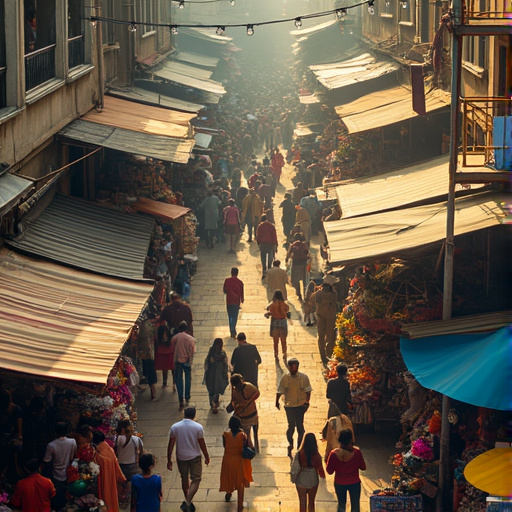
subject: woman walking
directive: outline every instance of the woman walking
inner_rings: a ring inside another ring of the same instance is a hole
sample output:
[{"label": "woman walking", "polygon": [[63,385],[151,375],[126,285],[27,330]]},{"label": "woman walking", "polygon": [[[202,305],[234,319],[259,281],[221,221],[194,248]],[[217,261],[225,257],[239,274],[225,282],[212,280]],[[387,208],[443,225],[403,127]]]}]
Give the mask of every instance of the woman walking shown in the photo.
[{"label": "woman walking", "polygon": [[226,236],[226,240],[229,247],[228,253],[235,253],[237,243],[240,232],[240,227],[241,223],[240,218],[240,211],[235,205],[235,199],[229,199],[228,206],[223,209],[223,218],[224,232]]},{"label": "woman walking", "polygon": [[289,315],[289,308],[284,299],[283,292],[278,289],[274,291],[272,302],[267,307],[268,312],[264,314],[267,318],[271,317],[270,331],[270,335],[273,339],[274,343],[274,357],[278,360],[278,354],[279,340],[281,340],[282,354],[285,364],[287,360],[287,345],[286,343],[288,331],[287,326],[287,319]]},{"label": "woman walking", "polygon": [[250,442],[251,438],[251,426],[254,431],[254,445],[256,452],[259,452],[258,427],[259,422],[257,408],[255,402],[260,395],[259,391],[253,383],[245,382],[241,374],[233,374],[230,380],[232,391],[231,404],[234,411],[234,415],[240,419],[242,427]]},{"label": "woman walking", "polygon": [[340,432],[338,440],[340,444],[339,448],[332,450],[328,457],[326,469],[329,474],[335,473],[334,485],[336,494],[338,499],[338,505],[337,512],[346,512],[347,490],[350,496],[351,512],[360,512],[360,504],[361,482],[359,474],[359,470],[366,470],[366,465],[361,452],[358,448],[353,446],[353,435],[351,429],[345,429]]},{"label": "woman walking", "polygon": [[205,372],[204,377],[209,396],[211,410],[215,415],[218,411],[219,403],[219,396],[223,395],[228,383],[228,361],[226,353],[223,349],[223,340],[217,337],[213,342],[204,363],[204,368]]},{"label": "woman walking", "polygon": [[165,321],[158,326],[155,351],[155,356],[154,363],[156,372],[157,371],[161,370],[163,378],[162,387],[167,387],[168,383],[168,375],[169,369],[172,373],[173,391],[176,391],[174,373],[174,349],[171,348],[171,334],[167,323]]},{"label": "woman walking", "polygon": [[294,456],[298,458],[300,469],[295,482],[298,495],[299,496],[300,512],[315,512],[315,499],[318,488],[319,481],[319,477],[325,478],[325,473],[323,467],[321,456],[319,452],[316,438],[313,433],[307,433],[303,439],[300,448]]},{"label": "woman walking", "polygon": [[251,446],[250,441],[242,429],[240,418],[233,416],[229,419],[228,430],[224,432],[222,437],[224,449],[224,453],[222,461],[220,479],[220,492],[226,492],[225,501],[229,502],[234,491],[237,490],[237,512],[242,512],[243,508],[245,487],[249,487],[252,477],[252,470],[251,461],[242,457],[243,448],[245,444]]}]

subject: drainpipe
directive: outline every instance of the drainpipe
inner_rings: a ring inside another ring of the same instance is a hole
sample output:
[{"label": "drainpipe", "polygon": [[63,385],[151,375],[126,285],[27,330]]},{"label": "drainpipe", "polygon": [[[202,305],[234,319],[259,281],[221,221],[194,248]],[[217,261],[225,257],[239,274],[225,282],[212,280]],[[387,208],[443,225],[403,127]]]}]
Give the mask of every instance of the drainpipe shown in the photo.
[{"label": "drainpipe", "polygon": [[[461,87],[462,41],[462,36],[456,34],[457,27],[460,25],[462,4],[461,0],[453,0],[452,9],[452,25],[454,29],[452,36],[452,70],[451,85],[450,146],[449,169],[449,188],[447,200],[447,218],[445,248],[443,292],[443,320],[451,319],[452,311],[454,235],[455,195],[455,178],[458,160],[458,147],[460,135],[460,104],[459,99]],[[440,446],[439,493],[436,504],[436,512],[451,510],[452,504],[450,498],[451,477],[449,453],[449,428],[448,415],[450,407],[450,398],[443,394],[442,407],[442,422]]]},{"label": "drainpipe", "polygon": [[[102,21],[98,21],[96,28],[96,43],[98,75],[99,107],[102,110],[104,106],[104,83],[105,85],[104,72],[103,47],[102,40]],[[96,0],[96,7],[95,5],[96,16],[100,18],[102,17],[102,12],[100,2],[100,0]]]}]

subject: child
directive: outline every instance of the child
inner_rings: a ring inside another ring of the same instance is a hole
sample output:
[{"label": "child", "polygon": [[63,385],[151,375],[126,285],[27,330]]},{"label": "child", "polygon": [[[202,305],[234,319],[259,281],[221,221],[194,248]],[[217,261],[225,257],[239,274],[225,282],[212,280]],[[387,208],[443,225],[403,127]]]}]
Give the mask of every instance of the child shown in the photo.
[{"label": "child", "polygon": [[153,475],[151,471],[155,464],[155,460],[153,454],[142,454],[139,459],[139,466],[142,471],[142,475],[138,474],[132,477],[132,489],[135,490],[136,498],[136,512],[158,512],[161,510],[160,505],[162,498],[162,484],[160,475]]}]

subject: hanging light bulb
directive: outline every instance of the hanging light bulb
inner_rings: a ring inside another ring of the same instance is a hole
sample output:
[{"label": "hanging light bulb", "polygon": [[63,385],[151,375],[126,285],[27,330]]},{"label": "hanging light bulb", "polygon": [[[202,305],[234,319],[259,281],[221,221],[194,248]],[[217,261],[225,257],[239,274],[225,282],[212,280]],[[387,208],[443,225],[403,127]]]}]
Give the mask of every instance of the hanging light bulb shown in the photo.
[{"label": "hanging light bulb", "polygon": [[97,21],[96,19],[92,19],[91,18],[90,23],[91,28],[95,29],[97,26]]},{"label": "hanging light bulb", "polygon": [[248,36],[252,36],[254,33],[254,26],[252,24],[248,24],[247,27],[247,34]]},{"label": "hanging light bulb", "polygon": [[387,10],[390,6],[390,1],[388,0],[386,0],[385,5],[385,6]]},{"label": "hanging light bulb", "polygon": [[171,34],[176,35],[178,34],[178,28],[176,26],[172,26],[171,29]]},{"label": "hanging light bulb", "polygon": [[347,16],[347,9],[343,8],[341,9],[337,9],[336,11],[336,15],[338,20],[341,20]]},{"label": "hanging light bulb", "polygon": [[408,5],[408,1],[407,0],[403,0],[402,2],[401,0],[401,5],[403,9],[407,9]]},{"label": "hanging light bulb", "polygon": [[370,15],[374,15],[375,14],[374,1],[375,0],[369,0],[368,3],[368,11]]},{"label": "hanging light bulb", "polygon": [[225,30],[225,27],[221,26],[218,26],[216,30],[216,34],[220,36],[224,34]]},{"label": "hanging light bulb", "polygon": [[179,8],[182,9],[184,9],[185,5],[185,1],[184,0],[180,0],[179,4]]},{"label": "hanging light bulb", "polygon": [[298,30],[299,29],[302,27],[302,22],[301,18],[296,18],[294,24],[295,22],[295,26]]},{"label": "hanging light bulb", "polygon": [[230,0],[230,5],[233,6],[235,5],[235,0]]},{"label": "hanging light bulb", "polygon": [[137,28],[136,23],[134,22],[130,22],[128,26],[128,31],[134,33],[132,32],[136,32]]}]

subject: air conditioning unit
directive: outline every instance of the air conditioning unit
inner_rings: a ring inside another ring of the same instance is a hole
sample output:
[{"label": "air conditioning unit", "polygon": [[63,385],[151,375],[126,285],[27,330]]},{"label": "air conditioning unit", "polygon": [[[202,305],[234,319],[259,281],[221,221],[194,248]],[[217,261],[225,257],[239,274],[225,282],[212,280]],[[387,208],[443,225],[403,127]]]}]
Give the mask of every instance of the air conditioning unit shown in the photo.
[{"label": "air conditioning unit", "polygon": [[512,171],[512,116],[502,117],[503,116],[493,117],[493,142],[495,157],[495,166],[497,170],[505,170]]}]

